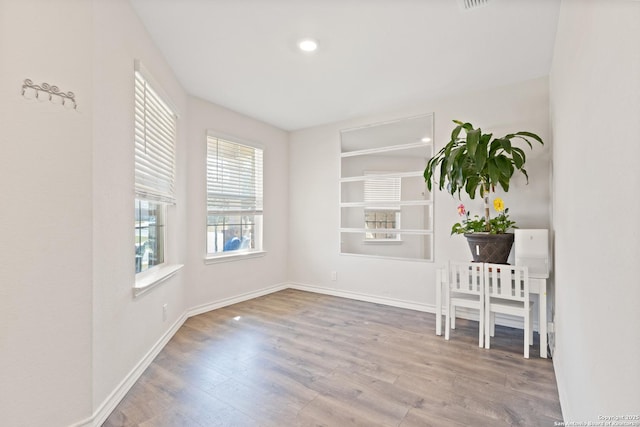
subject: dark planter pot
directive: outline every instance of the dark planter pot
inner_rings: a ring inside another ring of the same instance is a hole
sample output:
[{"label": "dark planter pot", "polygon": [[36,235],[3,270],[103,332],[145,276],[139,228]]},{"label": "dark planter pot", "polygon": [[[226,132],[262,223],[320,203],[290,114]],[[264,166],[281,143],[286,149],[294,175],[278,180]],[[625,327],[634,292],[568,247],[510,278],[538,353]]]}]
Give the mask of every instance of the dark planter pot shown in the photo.
[{"label": "dark planter pot", "polygon": [[479,233],[465,233],[464,235],[467,239],[473,258],[473,262],[480,262],[502,264],[506,264],[514,241],[514,233],[497,234]]}]

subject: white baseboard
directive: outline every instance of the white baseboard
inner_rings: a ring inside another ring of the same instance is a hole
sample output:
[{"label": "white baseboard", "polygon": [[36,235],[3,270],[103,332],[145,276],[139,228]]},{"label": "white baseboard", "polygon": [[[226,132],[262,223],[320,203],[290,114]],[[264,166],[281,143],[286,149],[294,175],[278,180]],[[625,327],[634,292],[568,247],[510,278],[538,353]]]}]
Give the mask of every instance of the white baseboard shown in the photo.
[{"label": "white baseboard", "polygon": [[[291,282],[279,284],[258,290],[200,305],[187,310],[183,314],[162,336],[96,410],[93,416],[72,425],[72,427],[97,427],[102,424],[163,348],[188,318],[210,311],[287,289],[293,289],[340,297],[430,313],[435,313],[435,305],[420,303],[404,300],[316,286],[299,283]],[[495,323],[522,329],[522,323],[509,317],[497,316]],[[461,317],[467,317],[463,310],[459,310]],[[469,312],[469,318],[473,320],[473,314]]]},{"label": "white baseboard", "polygon": [[288,287],[294,289],[322,294],[340,297],[362,301],[376,303],[396,307],[414,310],[423,312],[436,313],[435,306],[433,305],[385,297],[354,292],[321,287],[291,282]]},{"label": "white baseboard", "polygon": [[74,423],[69,426],[71,427],[92,427],[95,425],[94,422],[94,415],[90,417],[85,419]]},{"label": "white baseboard", "polygon": [[[352,299],[414,310],[424,312],[435,313],[436,309],[434,305],[413,302],[409,301],[383,297],[353,292],[315,286],[297,283],[290,283],[288,288]],[[524,323],[522,319],[514,316],[505,315],[498,313],[496,315],[496,325],[505,326],[520,329],[524,329]],[[471,320],[478,321],[477,311],[458,308],[456,312],[457,317]],[[534,330],[538,331],[538,322],[534,320],[533,324]]]},{"label": "white baseboard", "polygon": [[147,368],[159,353],[185,322],[187,318],[213,310],[266,295],[272,293],[289,288],[288,284],[279,284],[274,286],[201,305],[185,311],[182,315],[153,346],[149,351],[127,375],[116,388],[103,402],[94,413],[92,417],[86,419],[72,425],[72,427],[98,427],[105,421],[118,404]]},{"label": "white baseboard", "polygon": [[186,318],[191,317],[210,311],[252,299],[286,289],[289,287],[287,283],[283,283],[258,290],[246,293],[240,295],[219,300],[194,307],[186,311]]},{"label": "white baseboard", "polygon": [[185,314],[179,317],[125,377],[120,383],[95,411],[92,417],[74,425],[73,427],[78,427],[99,426],[103,423],[126,394],[168,342],[180,328],[187,318]]},{"label": "white baseboard", "polygon": [[[509,327],[519,329],[524,329],[524,320],[520,317],[507,315],[500,313],[495,313],[495,321],[496,325]],[[478,321],[478,314],[477,310],[468,309],[464,307],[456,308],[456,317],[474,321]],[[533,327],[534,331],[539,331],[538,326],[538,321],[533,318]]]}]

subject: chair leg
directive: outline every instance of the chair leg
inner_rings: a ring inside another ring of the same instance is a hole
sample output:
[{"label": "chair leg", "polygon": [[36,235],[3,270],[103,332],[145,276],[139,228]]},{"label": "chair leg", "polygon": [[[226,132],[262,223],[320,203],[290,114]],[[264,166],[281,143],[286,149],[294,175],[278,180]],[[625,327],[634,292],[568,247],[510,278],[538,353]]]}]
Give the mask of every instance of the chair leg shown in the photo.
[{"label": "chair leg", "polygon": [[485,308],[484,335],[484,346],[486,349],[490,349],[490,325],[491,321],[490,320],[491,314],[489,309],[488,304],[484,306],[486,307]]},{"label": "chair leg", "polygon": [[479,346],[481,349],[484,345],[483,340],[485,332],[484,329],[484,318],[485,316],[482,309],[479,312]]},{"label": "chair leg", "polygon": [[445,323],[445,340],[449,340],[450,335],[451,315],[451,306],[452,305],[448,304],[447,309],[447,311]]},{"label": "chair leg", "polygon": [[524,358],[529,358],[530,335],[529,333],[531,325],[531,320],[530,315],[526,314],[525,312],[524,325]]},{"label": "chair leg", "polygon": [[456,320],[455,306],[453,306],[451,310],[452,315],[451,318],[450,322],[451,324],[451,329],[456,329],[456,328],[455,324]]},{"label": "chair leg", "polygon": [[444,299],[445,299],[444,307],[446,307],[445,324],[445,340],[449,340],[450,321],[451,311],[451,297],[449,285],[447,284],[445,291]]}]

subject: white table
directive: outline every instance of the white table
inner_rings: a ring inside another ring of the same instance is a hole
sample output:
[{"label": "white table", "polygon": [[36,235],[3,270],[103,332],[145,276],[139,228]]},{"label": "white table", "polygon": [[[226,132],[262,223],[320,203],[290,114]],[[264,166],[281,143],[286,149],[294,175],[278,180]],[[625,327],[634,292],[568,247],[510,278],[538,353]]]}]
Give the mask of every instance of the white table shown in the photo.
[{"label": "white table", "polygon": [[[540,337],[540,358],[547,358],[547,280],[548,276],[538,275],[533,274],[529,276],[529,280],[530,294],[538,295],[539,302],[538,329]],[[438,268],[436,272],[436,333],[438,336],[442,335],[442,296],[443,288],[446,284],[445,277],[447,271],[443,268]]]}]

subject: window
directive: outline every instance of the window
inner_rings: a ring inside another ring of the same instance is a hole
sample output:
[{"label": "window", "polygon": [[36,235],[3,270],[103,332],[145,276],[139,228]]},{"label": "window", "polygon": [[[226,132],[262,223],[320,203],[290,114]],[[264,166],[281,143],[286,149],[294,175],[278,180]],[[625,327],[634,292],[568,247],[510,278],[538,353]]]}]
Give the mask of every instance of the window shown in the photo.
[{"label": "window", "polygon": [[137,275],[165,262],[165,243],[166,213],[167,205],[175,204],[174,182],[175,178],[175,159],[176,115],[151,86],[140,65],[136,63],[135,82],[135,113],[134,128],[135,150],[135,249],[135,270]]},{"label": "window", "polygon": [[[399,211],[391,210],[366,209],[365,212],[365,227],[368,231],[365,235],[365,239],[371,241],[400,240],[400,234],[387,231],[390,229],[397,229],[399,224]],[[379,230],[377,231],[370,231],[372,230]]]},{"label": "window", "polygon": [[229,141],[212,136],[207,136],[207,255],[224,255],[262,251],[263,189],[263,150],[252,146]]},{"label": "window", "polygon": [[364,220],[366,229],[365,238],[366,241],[399,241],[401,237],[400,233],[391,231],[390,230],[400,229],[400,211],[401,189],[401,179],[396,176],[384,176],[385,172],[365,172],[364,191],[365,211],[364,209],[365,216]]},{"label": "window", "polygon": [[145,271],[154,266],[164,263],[164,215],[164,205],[157,203],[136,199],[135,216],[136,273]]}]

